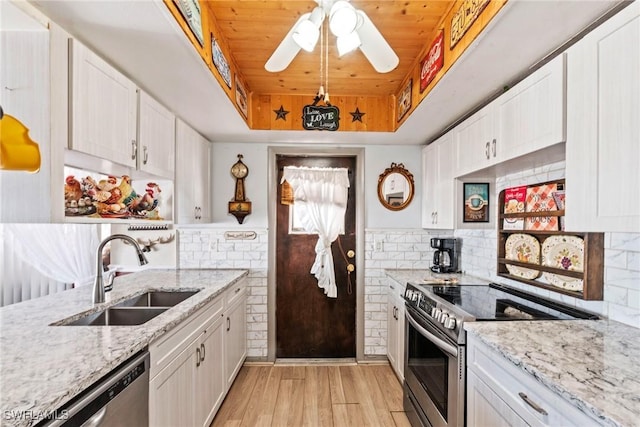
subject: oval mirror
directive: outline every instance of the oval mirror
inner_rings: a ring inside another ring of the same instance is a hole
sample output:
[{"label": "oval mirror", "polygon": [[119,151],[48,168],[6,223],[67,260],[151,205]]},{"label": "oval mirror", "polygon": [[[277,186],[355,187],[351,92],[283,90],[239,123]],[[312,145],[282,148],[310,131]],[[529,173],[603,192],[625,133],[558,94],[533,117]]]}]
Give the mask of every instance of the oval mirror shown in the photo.
[{"label": "oval mirror", "polygon": [[409,171],[405,169],[403,164],[392,163],[390,167],[386,169],[379,177],[378,186],[378,196],[381,203],[388,209],[396,211],[401,210],[407,207],[413,199],[414,191],[414,183],[413,176]]}]

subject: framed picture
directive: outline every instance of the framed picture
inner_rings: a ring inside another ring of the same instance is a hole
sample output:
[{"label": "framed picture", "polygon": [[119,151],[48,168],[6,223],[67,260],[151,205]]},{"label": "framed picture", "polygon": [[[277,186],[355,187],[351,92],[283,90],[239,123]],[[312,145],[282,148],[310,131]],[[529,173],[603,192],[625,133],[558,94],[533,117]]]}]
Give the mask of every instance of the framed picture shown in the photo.
[{"label": "framed picture", "polygon": [[412,79],[410,79],[408,83],[403,90],[400,95],[398,99],[397,111],[398,113],[397,117],[397,121],[401,120],[411,108],[412,102]]},{"label": "framed picture", "polygon": [[248,100],[245,88],[241,81],[236,74],[235,79],[235,100],[238,107],[246,119],[248,116]]},{"label": "framed picture", "polygon": [[215,66],[226,85],[230,88],[232,87],[231,72],[228,61],[224,55],[217,41],[212,35],[211,39],[212,41],[212,59]]},{"label": "framed picture", "polygon": [[202,47],[204,44],[200,6],[198,0],[174,0],[174,1],[184,18],[192,32]]},{"label": "framed picture", "polygon": [[463,183],[463,222],[489,222],[489,183]]}]

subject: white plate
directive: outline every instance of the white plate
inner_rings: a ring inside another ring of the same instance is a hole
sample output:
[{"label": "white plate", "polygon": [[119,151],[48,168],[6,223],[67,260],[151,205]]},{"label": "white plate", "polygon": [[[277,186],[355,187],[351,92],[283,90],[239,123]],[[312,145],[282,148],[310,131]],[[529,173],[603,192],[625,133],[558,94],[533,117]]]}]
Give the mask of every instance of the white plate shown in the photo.
[{"label": "white plate", "polygon": [[[509,236],[505,243],[505,258],[511,260],[536,264],[540,264],[540,245],[538,241],[534,236],[526,234],[517,233]],[[532,280],[536,278],[540,275],[540,271],[507,264],[505,265],[510,274],[526,279]]]},{"label": "white plate", "polygon": [[[542,265],[552,267],[563,269],[569,271],[578,271],[582,272],[584,267],[584,240],[575,236],[568,236],[561,235],[557,236],[551,236],[546,239],[542,246]],[[546,272],[542,275],[546,279],[553,285],[571,291],[583,291],[583,280],[578,278],[564,276]]]}]

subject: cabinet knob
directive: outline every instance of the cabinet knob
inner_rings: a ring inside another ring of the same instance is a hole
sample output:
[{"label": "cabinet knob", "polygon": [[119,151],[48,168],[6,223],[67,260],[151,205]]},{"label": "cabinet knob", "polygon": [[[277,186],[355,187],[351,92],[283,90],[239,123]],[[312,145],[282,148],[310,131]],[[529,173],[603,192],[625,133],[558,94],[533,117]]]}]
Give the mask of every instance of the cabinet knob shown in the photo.
[{"label": "cabinet knob", "polygon": [[202,343],[200,344],[201,356],[201,361],[202,363],[205,359],[206,349],[204,343]]},{"label": "cabinet knob", "polygon": [[135,140],[131,140],[132,148],[131,160],[135,160],[137,156],[137,145]]},{"label": "cabinet knob", "polygon": [[485,148],[485,156],[488,161],[490,158],[490,142],[487,142]]},{"label": "cabinet knob", "polygon": [[548,412],[541,407],[530,399],[525,393],[521,392],[517,393],[521,399],[537,412],[544,416],[548,416]]},{"label": "cabinet knob", "polygon": [[496,156],[496,141],[495,137],[492,141],[492,154],[495,159]]},{"label": "cabinet knob", "polygon": [[229,331],[231,326],[230,318],[228,316],[227,319],[227,329],[225,330]]},{"label": "cabinet knob", "polygon": [[143,164],[146,165],[148,161],[148,149],[146,145],[144,146],[143,147]]},{"label": "cabinet knob", "polygon": [[201,355],[200,348],[196,348],[196,367],[199,367],[201,363]]}]

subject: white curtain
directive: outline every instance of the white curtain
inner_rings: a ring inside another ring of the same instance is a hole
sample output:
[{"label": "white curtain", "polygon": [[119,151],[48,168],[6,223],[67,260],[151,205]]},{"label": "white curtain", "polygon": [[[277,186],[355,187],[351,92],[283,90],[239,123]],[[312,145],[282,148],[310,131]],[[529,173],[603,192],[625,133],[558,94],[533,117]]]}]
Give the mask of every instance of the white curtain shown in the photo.
[{"label": "white curtain", "polygon": [[[98,229],[96,225],[80,224],[1,224],[0,229],[0,236],[3,242],[1,251],[3,267],[1,281],[4,298],[3,305],[52,293],[66,288],[65,284],[73,284],[77,286],[91,283],[95,270],[95,253],[99,244]],[[24,271],[25,267],[35,270],[58,285],[44,285],[42,280],[35,281]]]},{"label": "white curtain", "polygon": [[287,181],[293,189],[296,212],[301,214],[299,219],[306,232],[318,234],[318,241],[315,247],[316,257],[310,273],[314,275],[318,281],[318,285],[329,298],[337,298],[337,290],[331,244],[335,241],[339,234],[344,234],[344,219],[347,203],[349,183],[347,168],[316,168],[288,166],[284,168],[282,182]]}]

